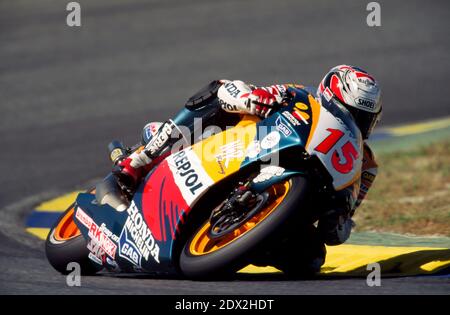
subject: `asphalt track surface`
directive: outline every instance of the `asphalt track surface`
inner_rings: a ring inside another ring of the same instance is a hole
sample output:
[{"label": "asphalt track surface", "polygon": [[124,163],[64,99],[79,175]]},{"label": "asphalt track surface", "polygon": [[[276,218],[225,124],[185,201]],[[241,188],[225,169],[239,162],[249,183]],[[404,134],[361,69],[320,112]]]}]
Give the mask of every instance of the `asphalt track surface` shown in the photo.
[{"label": "asphalt track surface", "polygon": [[308,281],[288,281],[279,276],[258,275],[229,282],[194,282],[185,280],[99,276],[82,278],[82,287],[68,288],[64,277],[56,273],[46,261],[42,243],[23,231],[24,217],[37,202],[61,193],[86,186],[88,182],[105,174],[110,168],[106,153],[106,144],[115,137],[129,144],[136,143],[145,121],[166,119],[175,113],[189,96],[208,81],[217,78],[240,79],[258,84],[278,82],[296,82],[316,85],[327,69],[336,64],[347,63],[364,66],[380,80],[384,90],[384,124],[389,125],[450,115],[447,86],[450,79],[450,44],[448,36],[450,5],[449,1],[380,1],[382,10],[382,27],[372,29],[366,25],[366,1],[191,1],[79,1],[82,8],[82,28],[71,28],[66,25],[66,1],[0,1],[0,146],[1,150],[0,177],[0,293],[171,294],[421,294],[450,292],[449,279],[444,277],[418,277],[383,279],[381,287],[367,287],[365,279],[323,279]]}]

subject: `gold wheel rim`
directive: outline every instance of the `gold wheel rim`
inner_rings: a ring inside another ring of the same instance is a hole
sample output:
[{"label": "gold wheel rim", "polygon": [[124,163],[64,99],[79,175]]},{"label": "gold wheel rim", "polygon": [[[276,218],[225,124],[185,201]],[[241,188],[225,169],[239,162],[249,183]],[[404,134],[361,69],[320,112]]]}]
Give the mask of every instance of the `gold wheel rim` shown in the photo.
[{"label": "gold wheel rim", "polygon": [[264,221],[282,202],[285,198],[290,189],[290,181],[285,181],[285,182],[272,186],[268,191],[270,195],[269,203],[260,211],[242,225],[226,235],[218,239],[213,239],[209,237],[208,232],[210,228],[209,220],[198,230],[189,245],[190,254],[197,256],[205,255],[219,250],[232,243],[256,227],[260,223]]}]

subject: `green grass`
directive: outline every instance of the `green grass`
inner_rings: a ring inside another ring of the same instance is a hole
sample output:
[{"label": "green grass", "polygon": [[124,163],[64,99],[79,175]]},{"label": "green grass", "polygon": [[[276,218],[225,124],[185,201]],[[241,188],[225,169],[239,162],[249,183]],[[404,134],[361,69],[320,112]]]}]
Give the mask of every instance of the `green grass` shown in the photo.
[{"label": "green grass", "polygon": [[409,233],[417,235],[439,235],[450,236],[450,140],[446,139],[426,146],[422,146],[409,150],[392,153],[383,153],[378,156],[379,172],[373,186],[369,192],[368,197],[357,211],[354,217],[357,224],[356,231],[377,231],[401,233]]}]

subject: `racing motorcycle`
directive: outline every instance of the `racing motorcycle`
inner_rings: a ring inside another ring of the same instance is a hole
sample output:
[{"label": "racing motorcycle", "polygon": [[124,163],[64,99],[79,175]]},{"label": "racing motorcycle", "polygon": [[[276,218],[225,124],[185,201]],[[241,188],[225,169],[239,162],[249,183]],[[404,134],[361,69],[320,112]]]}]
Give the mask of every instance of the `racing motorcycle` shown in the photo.
[{"label": "racing motorcycle", "polygon": [[[140,272],[167,275],[181,275],[194,279],[230,275],[263,257],[276,258],[273,263],[290,259],[292,252],[302,253],[302,245],[309,241],[295,239],[294,235],[301,235],[301,229],[317,221],[322,211],[315,206],[324,196],[338,192],[352,185],[358,187],[362,162],[362,137],[349,112],[323,99],[321,104],[303,89],[288,88],[289,96],[275,113],[263,120],[249,115],[242,115],[239,122],[233,127],[201,139],[193,144],[164,158],[144,179],[132,197],[125,195],[112,173],[92,189],[77,196],[76,200],[63,214],[51,229],[46,241],[46,253],[51,266],[65,274],[69,262],[79,262],[83,274],[92,274],[102,270],[131,273]],[[135,148],[125,148],[115,142],[110,153],[114,161],[118,156],[130,154]],[[285,239],[295,240],[284,247]]]}]

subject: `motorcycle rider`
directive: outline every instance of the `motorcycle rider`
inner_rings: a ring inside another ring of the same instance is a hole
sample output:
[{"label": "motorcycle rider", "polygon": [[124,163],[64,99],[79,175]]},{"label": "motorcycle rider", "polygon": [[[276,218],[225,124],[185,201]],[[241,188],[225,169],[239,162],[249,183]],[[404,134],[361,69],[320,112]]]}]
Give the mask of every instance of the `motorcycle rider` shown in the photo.
[{"label": "motorcycle rider", "polygon": [[[256,86],[239,81],[220,80],[212,82],[189,99],[185,107],[175,118],[164,123],[150,123],[145,126],[143,132],[143,148],[136,151],[120,163],[114,172],[120,182],[132,193],[140,181],[155,165],[169,154],[171,146],[183,136],[182,132],[178,132],[179,137],[171,137],[174,130],[179,130],[179,126],[187,126],[192,133],[194,118],[203,118],[203,127],[214,124],[219,125],[230,124],[241,114],[250,114],[265,118],[272,114],[275,104],[279,104],[287,94],[287,90],[289,86],[303,89],[316,98],[320,104],[326,101],[345,108],[349,111],[360,130],[364,140],[368,139],[373,129],[381,117],[382,108],[380,87],[374,77],[358,67],[346,65],[340,65],[333,68],[324,76],[317,89],[294,84],[284,84],[261,87]],[[333,201],[325,205],[328,209],[318,223],[317,229],[313,231],[317,244],[316,257],[311,257],[311,267],[314,271],[318,271],[324,262],[325,254],[324,243],[328,245],[338,245],[344,243],[349,237],[354,224],[351,218],[357,208],[365,197],[377,174],[377,164],[368,143],[364,142],[363,161],[359,191],[359,195],[355,198],[350,189],[345,190],[341,193],[337,193]],[[211,98],[217,98],[220,107],[210,105]]]}]

